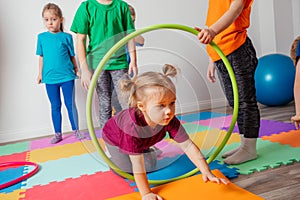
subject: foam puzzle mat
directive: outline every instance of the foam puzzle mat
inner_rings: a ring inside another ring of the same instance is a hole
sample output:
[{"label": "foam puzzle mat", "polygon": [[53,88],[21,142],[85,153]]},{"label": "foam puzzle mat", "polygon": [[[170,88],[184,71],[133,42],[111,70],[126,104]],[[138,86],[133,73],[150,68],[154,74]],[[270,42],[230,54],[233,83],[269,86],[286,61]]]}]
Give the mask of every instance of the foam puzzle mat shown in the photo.
[{"label": "foam puzzle mat", "polygon": [[[209,183],[204,183],[200,174],[195,176],[190,177],[166,184],[153,188],[153,191],[159,195],[166,200],[172,200],[176,199],[180,200],[187,199],[191,200],[204,199],[240,200],[261,200],[264,199],[251,193],[239,187],[232,183],[227,185],[208,182]],[[140,194],[136,192],[109,199],[110,200],[137,200],[141,199]],[[213,170],[212,172],[219,177],[226,178],[219,170]]]},{"label": "foam puzzle mat", "polygon": [[[10,200],[73,199],[103,200],[137,192],[136,186],[134,182],[120,177],[113,173],[101,158],[96,151],[87,132],[83,132],[88,138],[82,141],[76,140],[73,135],[64,133],[62,142],[54,145],[49,143],[50,138],[35,139],[31,141],[21,142],[5,145],[0,145],[0,163],[18,161],[28,161],[38,163],[40,169],[35,175],[19,183],[0,190],[0,199]],[[221,157],[221,153],[239,146],[240,140],[237,127],[235,127],[231,137],[222,151],[210,165],[211,169],[219,171],[222,175],[230,179],[235,178],[240,174],[249,174],[277,167],[295,162],[300,162],[300,131],[296,130],[292,124],[261,119],[260,137],[257,144],[258,154],[258,159],[237,165],[230,165],[224,164]],[[209,157],[220,144],[226,134],[233,116],[220,113],[204,112],[191,114],[178,116],[189,135],[206,156]],[[149,179],[165,179],[175,177],[196,168],[183,153],[176,143],[167,138],[156,145],[163,152],[158,158],[158,165],[164,166],[157,171],[148,174]],[[4,167],[0,168],[0,185],[26,174],[26,172],[31,170],[31,166],[25,167]],[[103,141],[101,137],[101,131],[95,130],[99,143],[103,146]],[[198,171],[193,177],[200,176]],[[158,186],[152,185],[150,186],[155,188]],[[171,192],[173,185],[170,189]]]}]

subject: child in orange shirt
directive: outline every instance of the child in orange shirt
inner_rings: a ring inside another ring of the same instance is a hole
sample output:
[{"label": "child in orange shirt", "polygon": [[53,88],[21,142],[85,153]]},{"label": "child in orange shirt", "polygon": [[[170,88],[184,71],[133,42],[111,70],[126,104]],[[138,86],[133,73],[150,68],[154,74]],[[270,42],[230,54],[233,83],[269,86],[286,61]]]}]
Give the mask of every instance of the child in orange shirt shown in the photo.
[{"label": "child in orange shirt", "polygon": [[[201,43],[209,44],[213,40],[221,49],[227,57],[234,71],[237,82],[239,94],[239,110],[237,122],[241,138],[241,145],[237,148],[222,155],[226,164],[237,164],[252,160],[257,158],[256,144],[259,132],[260,124],[260,113],[257,105],[255,84],[254,75],[258,61],[255,49],[247,34],[247,29],[250,24],[250,20],[251,6],[254,0],[223,0],[221,4],[219,0],[209,0],[209,6],[206,23],[209,28],[201,29],[197,27],[195,29],[199,31],[198,38]],[[218,72],[218,76],[221,82],[222,88],[230,105],[233,106],[234,102],[232,87],[230,78],[225,65],[216,52],[208,45],[207,49],[210,59],[207,75],[208,80],[213,83],[216,81],[215,74],[215,68]]]}]

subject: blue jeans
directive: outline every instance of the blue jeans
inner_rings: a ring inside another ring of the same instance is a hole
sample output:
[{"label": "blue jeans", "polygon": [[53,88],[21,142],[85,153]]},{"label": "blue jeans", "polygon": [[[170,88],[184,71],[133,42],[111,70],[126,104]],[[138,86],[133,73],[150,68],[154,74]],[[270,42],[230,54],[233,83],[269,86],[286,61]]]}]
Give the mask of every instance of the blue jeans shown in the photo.
[{"label": "blue jeans", "polygon": [[54,84],[46,84],[46,89],[49,100],[51,104],[51,108],[52,120],[55,132],[56,133],[60,133],[62,132],[61,127],[62,122],[61,107],[62,103],[61,102],[61,96],[60,89],[62,89],[62,91],[64,98],[64,102],[67,109],[68,115],[72,128],[72,130],[78,130],[78,115],[76,106],[75,101],[75,95],[74,80],[73,80],[65,82]]}]

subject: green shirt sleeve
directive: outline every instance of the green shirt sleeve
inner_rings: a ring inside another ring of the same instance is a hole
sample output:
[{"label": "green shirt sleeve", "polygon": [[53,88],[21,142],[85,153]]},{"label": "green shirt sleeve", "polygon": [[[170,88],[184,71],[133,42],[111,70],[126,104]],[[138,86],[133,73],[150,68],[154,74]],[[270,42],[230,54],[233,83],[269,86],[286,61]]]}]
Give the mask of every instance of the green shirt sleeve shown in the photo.
[{"label": "green shirt sleeve", "polygon": [[129,8],[127,3],[124,3],[124,12],[126,16],[123,18],[123,22],[124,30],[125,30],[127,34],[129,34],[135,31],[134,23],[133,23],[130,12]]},{"label": "green shirt sleeve", "polygon": [[88,34],[89,21],[88,17],[87,0],[86,2],[82,2],[78,9],[77,10],[72,23],[71,27],[71,31],[75,33]]}]

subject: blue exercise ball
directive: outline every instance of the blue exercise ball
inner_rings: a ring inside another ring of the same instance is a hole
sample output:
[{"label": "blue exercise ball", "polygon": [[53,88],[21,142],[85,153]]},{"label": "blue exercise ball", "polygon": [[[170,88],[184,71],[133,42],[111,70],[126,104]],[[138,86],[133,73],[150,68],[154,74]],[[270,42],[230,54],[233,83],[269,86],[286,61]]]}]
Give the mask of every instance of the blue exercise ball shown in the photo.
[{"label": "blue exercise ball", "polygon": [[268,106],[281,106],[290,103],[294,98],[293,91],[295,75],[295,68],[293,62],[291,58],[285,55],[279,54],[270,54],[259,58],[258,60],[258,64],[257,68],[255,72],[255,81],[257,101],[262,104]]}]

